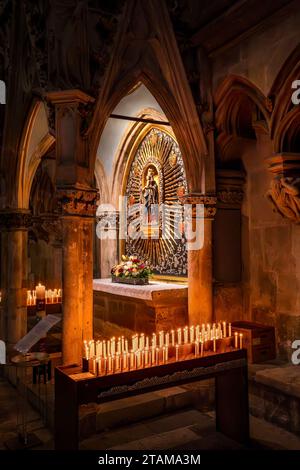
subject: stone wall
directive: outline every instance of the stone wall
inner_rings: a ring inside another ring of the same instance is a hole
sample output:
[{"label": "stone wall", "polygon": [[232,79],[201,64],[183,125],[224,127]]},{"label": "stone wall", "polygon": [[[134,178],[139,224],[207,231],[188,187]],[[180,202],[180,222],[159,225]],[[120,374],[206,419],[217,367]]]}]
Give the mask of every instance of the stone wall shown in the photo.
[{"label": "stone wall", "polygon": [[[246,172],[246,181],[244,199],[241,210],[242,266],[242,278],[240,283],[219,285],[215,285],[215,314],[217,318],[224,316],[227,308],[229,318],[235,319],[242,312],[244,318],[276,326],[278,354],[281,358],[290,361],[292,351],[291,346],[292,341],[300,338],[300,295],[299,291],[300,275],[300,226],[276,213],[267,197],[272,176],[267,169],[266,158],[271,156],[273,152],[272,144],[268,136],[257,135],[257,140],[239,150],[237,145],[236,160],[241,161]],[[282,12],[275,14],[237,44],[233,44],[212,58],[214,91],[227,76],[233,74],[247,79],[267,97],[282,66],[299,43],[300,10],[296,11],[294,6],[285,8]]]},{"label": "stone wall", "polygon": [[245,35],[246,37],[241,41],[223,50],[217,55],[212,58],[213,74],[213,84],[214,90],[222,82],[224,78],[230,74],[242,76],[247,78],[259,88],[266,96],[269,92],[274,80],[288,57],[299,44],[299,34],[300,8],[296,9],[294,5],[290,5],[281,12],[273,15],[262,24],[257,26],[253,32]]},{"label": "stone wall", "polygon": [[243,157],[243,161],[247,171],[248,180],[247,187],[247,197],[243,207],[244,223],[249,223],[249,259],[243,259],[245,266],[249,263],[250,277],[250,287],[249,295],[250,315],[253,320],[276,326],[278,351],[281,357],[288,360],[292,354],[291,345],[292,341],[300,338],[300,293],[299,289],[300,277],[300,226],[282,217],[274,211],[266,195],[270,185],[270,176],[266,169],[264,162],[264,152],[261,146],[258,152]]}]

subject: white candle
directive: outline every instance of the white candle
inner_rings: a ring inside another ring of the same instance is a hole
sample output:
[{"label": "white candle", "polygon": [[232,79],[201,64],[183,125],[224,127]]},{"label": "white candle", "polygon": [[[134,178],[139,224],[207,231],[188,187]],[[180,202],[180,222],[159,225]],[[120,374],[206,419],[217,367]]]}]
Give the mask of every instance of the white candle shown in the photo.
[{"label": "white candle", "polygon": [[156,347],[152,346],[151,357],[151,365],[154,365],[155,363],[155,348]]},{"label": "white candle", "polygon": [[198,342],[200,338],[200,327],[201,326],[197,325],[195,330],[195,334],[196,338],[195,338]]},{"label": "white candle", "polygon": [[152,335],[152,345],[155,349],[156,348],[157,342],[156,338],[156,334],[154,332]]},{"label": "white candle", "polygon": [[125,343],[125,350],[127,354],[128,352],[128,341],[126,338]]},{"label": "white candle", "polygon": [[144,352],[145,352],[145,367],[148,366],[149,362],[149,350],[147,347]]},{"label": "white candle", "polygon": [[130,353],[130,369],[133,369],[135,364],[135,355],[133,349]]},{"label": "white candle", "polygon": [[223,325],[223,336],[226,337],[226,323],[224,320]]},{"label": "white candle", "polygon": [[156,348],[156,365],[159,365],[159,352],[160,352],[159,348]]},{"label": "white candle", "polygon": [[123,353],[125,349],[125,345],[124,336],[122,336],[121,339],[121,353]]},{"label": "white candle", "polygon": [[177,331],[178,346],[179,345],[181,345],[182,339],[182,332],[180,327]]},{"label": "white candle", "polygon": [[149,349],[149,338],[147,335],[146,340],[146,348]]},{"label": "white candle", "polygon": [[193,343],[194,341],[194,326],[191,326],[190,329],[190,343]]},{"label": "white candle", "polygon": [[179,346],[180,345],[176,344],[176,361],[180,360],[179,359]]},{"label": "white candle", "polygon": [[108,356],[108,372],[111,372],[112,368],[112,358],[110,354]]},{"label": "white candle", "polygon": [[203,340],[201,340],[201,358],[203,355]]},{"label": "white candle", "polygon": [[142,350],[141,353],[141,367],[144,368],[145,366],[145,350]]},{"label": "white candle", "polygon": [[228,327],[229,331],[228,335],[229,333],[229,337],[230,337],[232,333],[231,328],[231,323],[229,323],[229,329]]},{"label": "white candle", "polygon": [[236,331],[234,334],[235,341],[234,342],[235,348],[238,348],[238,334]]},{"label": "white candle", "polygon": [[137,350],[135,354],[136,358],[135,356],[136,364],[136,368],[140,368],[141,362],[141,357],[140,350]]},{"label": "white candle", "polygon": [[143,333],[142,333],[140,337],[139,344],[139,348],[140,350],[144,349],[145,345],[145,337]]},{"label": "white candle", "polygon": [[115,355],[116,350],[115,347],[116,342],[115,344],[115,340],[114,336],[111,340],[111,354],[114,355]]},{"label": "white candle", "polygon": [[119,338],[117,344],[117,353],[120,354],[121,352],[121,338]]},{"label": "white candle", "polygon": [[173,330],[171,330],[171,343],[174,348],[175,345],[175,331]]},{"label": "white candle", "polygon": [[166,346],[165,353],[165,359],[167,363],[169,358],[168,351],[168,346]]},{"label": "white candle", "polygon": [[187,325],[184,329],[184,344],[187,344],[188,342],[188,329]]},{"label": "white candle", "polygon": [[213,352],[216,352],[216,338],[214,335],[213,340]]},{"label": "white candle", "polygon": [[243,346],[243,335],[241,332],[239,336],[240,336],[240,347],[242,350]]},{"label": "white candle", "polygon": [[162,350],[163,364],[165,364],[166,360],[165,354],[166,350],[165,346],[163,346]]},{"label": "white candle", "polygon": [[169,333],[166,333],[165,338],[165,345],[168,346],[169,346]]},{"label": "white candle", "polygon": [[165,332],[161,331],[159,333],[159,347],[162,348],[164,344],[164,333]]},{"label": "white candle", "polygon": [[117,352],[116,356],[115,360],[116,359],[115,367],[117,371],[118,370],[120,369],[120,353]]}]

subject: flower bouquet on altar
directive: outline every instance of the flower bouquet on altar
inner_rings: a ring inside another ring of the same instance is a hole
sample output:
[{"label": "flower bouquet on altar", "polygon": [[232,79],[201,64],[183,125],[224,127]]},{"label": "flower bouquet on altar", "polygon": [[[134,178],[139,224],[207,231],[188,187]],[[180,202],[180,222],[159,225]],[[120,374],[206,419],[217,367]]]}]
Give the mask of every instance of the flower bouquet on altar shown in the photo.
[{"label": "flower bouquet on altar", "polygon": [[112,282],[136,285],[144,285],[149,283],[149,277],[152,273],[151,269],[147,263],[141,260],[136,256],[126,256],[122,255],[122,259],[121,263],[114,266],[111,270]]}]

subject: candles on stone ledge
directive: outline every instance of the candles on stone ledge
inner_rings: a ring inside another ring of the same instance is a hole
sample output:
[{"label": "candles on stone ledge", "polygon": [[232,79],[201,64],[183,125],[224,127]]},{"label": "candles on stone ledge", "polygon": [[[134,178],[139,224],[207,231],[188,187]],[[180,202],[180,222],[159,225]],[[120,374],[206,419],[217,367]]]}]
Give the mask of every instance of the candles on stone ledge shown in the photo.
[{"label": "candles on stone ledge", "polygon": [[96,375],[103,375],[151,367],[207,355],[217,353],[221,343],[227,348],[233,348],[238,349],[243,347],[243,334],[235,332],[233,337],[231,334],[231,323],[222,322],[224,323],[205,324],[181,328],[168,332],[160,331],[158,334],[154,333],[149,337],[143,333],[133,335],[130,341],[122,336],[118,338],[113,337],[108,340],[96,340],[84,341],[83,366],[84,370],[90,370]]},{"label": "candles on stone ledge", "polygon": [[62,290],[60,289],[52,289],[54,290],[49,289],[47,290],[45,286],[39,283],[34,290],[28,290],[27,293],[27,306],[36,305],[38,300],[45,300],[47,305],[48,304],[52,304],[59,303],[62,301]]}]

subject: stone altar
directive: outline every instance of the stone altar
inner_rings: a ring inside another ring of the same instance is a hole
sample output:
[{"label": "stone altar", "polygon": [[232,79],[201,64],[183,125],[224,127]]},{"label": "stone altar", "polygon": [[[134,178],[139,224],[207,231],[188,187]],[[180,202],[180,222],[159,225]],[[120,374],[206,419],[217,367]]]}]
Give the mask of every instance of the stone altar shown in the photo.
[{"label": "stone altar", "polygon": [[111,279],[94,279],[93,283],[94,301],[94,326],[97,334],[97,328],[103,321],[134,331],[149,334],[163,330],[170,330],[188,324],[188,289],[187,284],[171,283],[154,281],[150,281],[149,285],[139,286],[112,283]]}]

